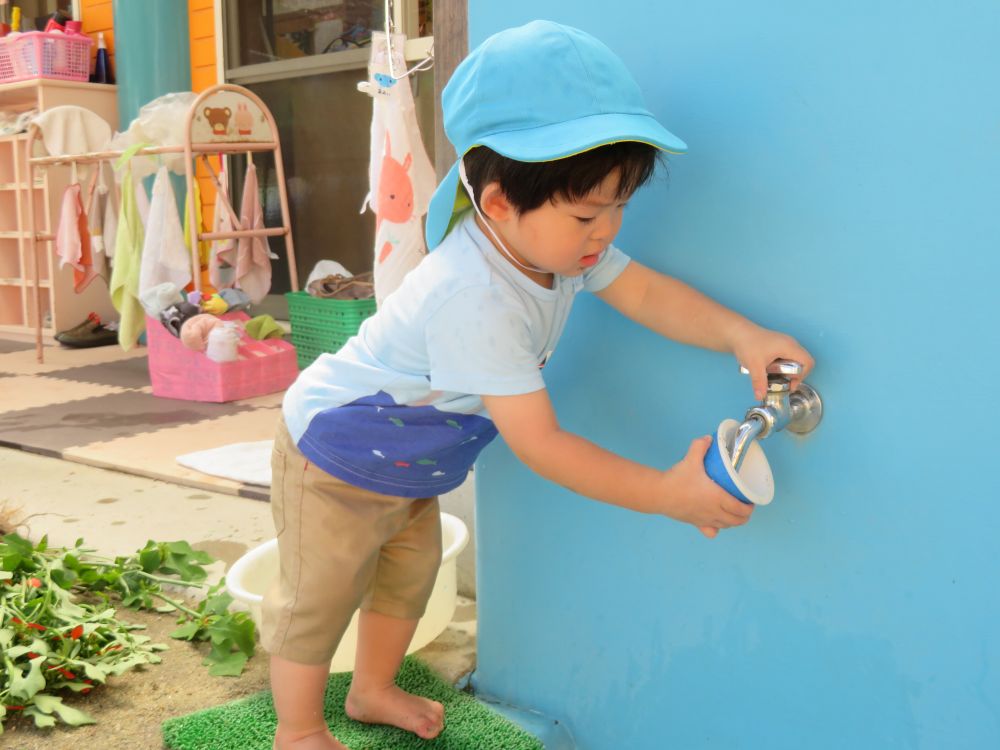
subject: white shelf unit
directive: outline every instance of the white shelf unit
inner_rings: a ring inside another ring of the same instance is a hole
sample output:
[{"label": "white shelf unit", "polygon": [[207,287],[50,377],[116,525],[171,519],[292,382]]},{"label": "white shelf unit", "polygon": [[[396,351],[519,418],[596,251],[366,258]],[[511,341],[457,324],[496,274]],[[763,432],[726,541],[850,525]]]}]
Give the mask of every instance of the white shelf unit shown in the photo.
[{"label": "white shelf unit", "polygon": [[[35,310],[32,293],[32,275],[31,246],[28,229],[27,202],[30,196],[35,202],[36,220],[39,233],[50,234],[55,232],[64,191],[70,181],[71,169],[66,165],[36,171],[35,186],[27,186],[26,134],[0,137],[0,332],[31,333],[35,327]],[[93,311],[106,320],[117,318],[110,300],[107,285],[100,279],[94,280],[82,294],[73,291],[73,275],[71,267],[60,268],[53,241],[39,242],[40,297],[44,327],[43,334],[48,336],[76,325]],[[92,110],[117,130],[117,88],[112,85],[38,79],[0,85],[0,110],[22,111],[34,108],[41,112],[61,105],[76,105]],[[79,175],[82,182],[89,173],[88,168],[80,168]]]}]

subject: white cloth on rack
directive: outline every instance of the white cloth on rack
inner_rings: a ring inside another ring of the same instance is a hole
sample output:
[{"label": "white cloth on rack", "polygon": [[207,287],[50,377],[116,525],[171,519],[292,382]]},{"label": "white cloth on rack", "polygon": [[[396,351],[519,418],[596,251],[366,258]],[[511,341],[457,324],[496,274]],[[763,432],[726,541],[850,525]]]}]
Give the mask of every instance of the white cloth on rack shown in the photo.
[{"label": "white cloth on rack", "polygon": [[33,123],[39,127],[45,148],[50,155],[72,155],[107,150],[112,136],[112,128],[105,120],[95,113],[82,107],[71,105],[65,105],[52,108],[35,117]]},{"label": "white cloth on rack", "polygon": [[[163,283],[172,283],[178,288],[184,288],[191,280],[191,261],[185,244],[174,192],[166,166],[159,168],[154,182],[152,200],[150,204],[142,253],[138,294],[141,300],[147,291]],[[142,190],[141,184],[137,189]]]},{"label": "white cloth on rack", "polygon": [[[368,70],[370,91],[373,91],[373,113],[370,138],[369,191],[367,201],[376,215],[376,235],[374,253],[374,274],[375,296],[379,303],[400,285],[405,275],[427,254],[421,225],[421,218],[426,212],[436,184],[434,168],[426,152],[418,127],[410,79],[406,76],[385,87],[382,82],[391,81],[387,37],[382,32],[373,32]],[[393,70],[398,76],[407,69],[403,54],[406,38],[404,34],[392,34],[391,39]]]},{"label": "white cloth on rack", "polygon": [[[111,149],[123,151],[140,144],[151,146],[182,146],[184,142],[184,129],[191,106],[198,95],[192,92],[172,92],[154,99],[141,107],[138,114],[124,132],[116,134],[111,143]],[[185,170],[183,153],[169,153],[156,156],[139,156],[133,160],[132,170],[135,178],[142,178],[153,174],[161,164],[174,172],[183,175]]]}]

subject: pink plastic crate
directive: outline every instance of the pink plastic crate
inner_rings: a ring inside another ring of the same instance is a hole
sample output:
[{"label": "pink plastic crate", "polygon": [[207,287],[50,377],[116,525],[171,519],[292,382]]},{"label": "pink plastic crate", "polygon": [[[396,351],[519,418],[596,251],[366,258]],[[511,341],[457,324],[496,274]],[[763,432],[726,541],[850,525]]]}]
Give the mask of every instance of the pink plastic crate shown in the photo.
[{"label": "pink plastic crate", "polygon": [[[285,390],[292,384],[299,373],[295,349],[292,344],[280,339],[255,340],[244,332],[238,347],[239,359],[231,362],[215,362],[202,353],[187,348],[157,320],[147,316],[148,361],[153,394],[160,397],[193,401],[224,402],[249,398]],[[237,312],[220,316],[225,320],[248,321],[249,317],[245,313]]]},{"label": "pink plastic crate", "polygon": [[27,32],[0,38],[0,82],[9,82],[37,78],[45,78],[76,81],[85,81],[89,80],[91,39],[87,35],[38,32]]}]

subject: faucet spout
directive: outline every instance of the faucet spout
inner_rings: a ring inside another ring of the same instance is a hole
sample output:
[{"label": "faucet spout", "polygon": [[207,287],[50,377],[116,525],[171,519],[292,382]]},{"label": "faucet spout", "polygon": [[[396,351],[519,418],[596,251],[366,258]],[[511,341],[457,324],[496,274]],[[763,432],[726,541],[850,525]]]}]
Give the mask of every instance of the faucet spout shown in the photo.
[{"label": "faucet spout", "polygon": [[[732,466],[738,472],[753,440],[766,438],[771,434],[787,428],[795,434],[806,434],[815,429],[822,417],[823,405],[818,393],[806,383],[799,383],[795,391],[790,390],[793,377],[802,373],[803,367],[800,363],[779,359],[767,366],[768,387],[764,400],[747,411],[743,422],[738,429],[731,445],[725,445],[726,449],[730,451]],[[750,371],[741,366],[740,371],[748,375]]]},{"label": "faucet spout", "polygon": [[764,420],[756,415],[750,415],[738,428],[732,449],[732,464],[735,471],[739,472],[742,463],[746,455],[748,449],[753,440],[760,436],[767,426]]}]

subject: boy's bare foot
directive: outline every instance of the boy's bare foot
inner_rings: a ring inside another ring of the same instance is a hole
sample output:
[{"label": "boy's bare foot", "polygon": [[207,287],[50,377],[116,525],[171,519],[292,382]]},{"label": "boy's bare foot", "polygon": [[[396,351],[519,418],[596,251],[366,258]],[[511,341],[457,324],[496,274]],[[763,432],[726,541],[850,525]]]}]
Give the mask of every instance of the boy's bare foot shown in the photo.
[{"label": "boy's bare foot", "polygon": [[274,741],[273,750],[349,750],[346,746],[335,739],[325,727],[309,734],[296,736],[292,733],[286,734],[279,728]]},{"label": "boy's bare foot", "polygon": [[444,729],[444,708],[440,703],[410,694],[393,684],[384,688],[374,688],[361,691],[352,687],[346,700],[345,707],[347,715],[354,720],[372,724],[385,724],[395,726],[414,733],[424,739],[434,739]]}]

